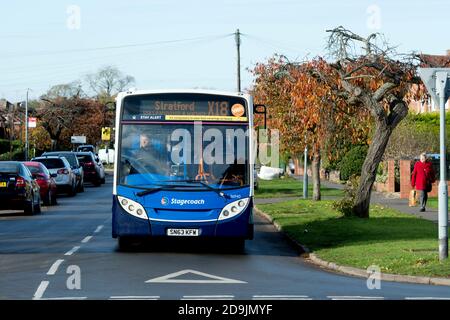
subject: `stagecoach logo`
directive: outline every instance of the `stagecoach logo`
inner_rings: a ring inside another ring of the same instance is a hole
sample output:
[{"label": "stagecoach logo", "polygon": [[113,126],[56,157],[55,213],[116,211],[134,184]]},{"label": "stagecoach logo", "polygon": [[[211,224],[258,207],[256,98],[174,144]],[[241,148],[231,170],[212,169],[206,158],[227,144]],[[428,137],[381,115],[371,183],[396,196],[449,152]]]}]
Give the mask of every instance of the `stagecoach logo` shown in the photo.
[{"label": "stagecoach logo", "polygon": [[169,203],[169,199],[166,197],[162,197],[161,202],[162,205],[167,205]]},{"label": "stagecoach logo", "polygon": [[205,204],[205,200],[203,199],[183,199],[171,198],[171,200],[170,201],[169,200],[167,197],[163,197],[161,200],[161,204],[165,206],[169,204],[170,203],[170,204],[183,206],[184,205],[200,205]]}]

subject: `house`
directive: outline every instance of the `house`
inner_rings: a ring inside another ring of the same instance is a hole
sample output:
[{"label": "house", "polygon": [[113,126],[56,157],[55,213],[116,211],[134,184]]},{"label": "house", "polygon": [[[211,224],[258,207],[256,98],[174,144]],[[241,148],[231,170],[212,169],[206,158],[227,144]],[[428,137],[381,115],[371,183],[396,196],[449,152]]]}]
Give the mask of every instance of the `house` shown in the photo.
[{"label": "house", "polygon": [[[429,68],[435,68],[439,67],[446,68],[450,68],[450,50],[447,50],[446,55],[436,55],[422,54],[418,55],[420,62],[420,67]],[[431,97],[429,97],[419,100],[413,100],[408,106],[410,111],[415,113],[419,113],[434,112],[439,110],[439,106],[435,104]],[[411,90],[413,94],[420,90],[424,90],[424,85],[413,85]],[[450,101],[447,101],[445,107],[447,111],[450,106]]]}]

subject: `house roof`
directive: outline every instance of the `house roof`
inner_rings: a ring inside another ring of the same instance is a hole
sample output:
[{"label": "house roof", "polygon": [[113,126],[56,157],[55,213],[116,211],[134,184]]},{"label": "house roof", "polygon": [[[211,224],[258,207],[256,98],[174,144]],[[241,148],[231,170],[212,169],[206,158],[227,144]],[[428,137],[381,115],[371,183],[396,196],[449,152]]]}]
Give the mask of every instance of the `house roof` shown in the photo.
[{"label": "house roof", "polygon": [[435,68],[442,67],[440,68],[446,67],[450,67],[450,55],[438,55],[420,54],[419,56],[421,63],[420,62],[420,67],[431,68]]}]

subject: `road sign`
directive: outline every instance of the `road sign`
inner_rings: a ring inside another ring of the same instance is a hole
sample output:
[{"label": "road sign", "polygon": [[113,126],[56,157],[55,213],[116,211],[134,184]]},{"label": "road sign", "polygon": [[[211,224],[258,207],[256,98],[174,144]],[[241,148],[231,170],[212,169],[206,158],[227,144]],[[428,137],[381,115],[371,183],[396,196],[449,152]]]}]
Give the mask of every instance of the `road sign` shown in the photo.
[{"label": "road sign", "polygon": [[[418,72],[430,95],[436,104],[439,105],[440,101],[439,101],[441,89],[443,89],[444,95],[444,100],[447,101],[450,96],[450,81],[447,81],[447,79],[450,75],[450,68],[419,68]],[[444,86],[444,88],[441,87]]]},{"label": "road sign", "polygon": [[448,258],[448,194],[447,177],[446,154],[446,131],[445,118],[446,116],[445,105],[450,95],[450,68],[419,68],[419,73],[429,93],[435,102],[440,108],[440,179],[438,189],[438,227],[439,231],[438,235],[439,241],[439,259],[443,260]]},{"label": "road sign", "polygon": [[102,140],[105,141],[109,141],[111,137],[111,128],[109,127],[103,127],[102,130]]},{"label": "road sign", "polygon": [[[247,282],[217,276],[206,273],[200,272],[195,270],[191,270],[187,269],[188,270],[183,270],[163,276],[152,279],[145,281],[147,283],[184,283],[205,284],[242,284]],[[200,276],[206,279],[176,279],[176,278],[187,274],[192,274],[196,276]]]},{"label": "road sign", "polygon": [[85,144],[86,142],[86,136],[72,136],[71,139],[71,143],[76,144]]},{"label": "road sign", "polygon": [[33,117],[29,117],[28,120],[28,127],[31,128],[36,128],[37,120],[37,118]]}]

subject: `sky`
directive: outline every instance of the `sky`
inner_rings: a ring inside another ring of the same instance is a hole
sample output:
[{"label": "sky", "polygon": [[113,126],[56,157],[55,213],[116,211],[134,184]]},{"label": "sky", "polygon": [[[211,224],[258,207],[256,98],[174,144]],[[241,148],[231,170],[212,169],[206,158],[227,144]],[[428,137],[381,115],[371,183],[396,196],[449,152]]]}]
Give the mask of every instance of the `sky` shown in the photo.
[{"label": "sky", "polygon": [[283,54],[293,61],[326,54],[327,30],[341,25],[364,37],[375,32],[383,33],[390,43],[397,46],[397,52],[408,53],[415,51],[432,54],[445,54],[450,45],[448,34],[450,23],[448,16],[450,1],[446,0],[417,1],[413,0],[343,0],[337,1],[315,0],[224,0],[131,0],[127,1],[101,0],[51,0],[29,1],[21,0],[9,1],[3,0],[0,7],[0,97],[15,102],[24,100],[29,87],[30,99],[37,98],[54,85],[66,83],[81,79],[107,65],[115,66],[125,74],[133,76],[136,80],[134,87],[141,89],[202,88],[236,91],[236,48],[233,34],[238,28],[241,33],[241,76],[243,90],[252,86],[253,77],[249,71],[256,63],[265,61],[275,53]]}]

